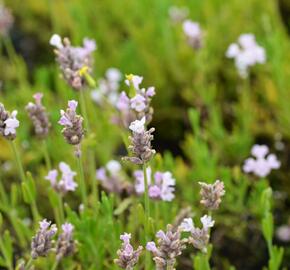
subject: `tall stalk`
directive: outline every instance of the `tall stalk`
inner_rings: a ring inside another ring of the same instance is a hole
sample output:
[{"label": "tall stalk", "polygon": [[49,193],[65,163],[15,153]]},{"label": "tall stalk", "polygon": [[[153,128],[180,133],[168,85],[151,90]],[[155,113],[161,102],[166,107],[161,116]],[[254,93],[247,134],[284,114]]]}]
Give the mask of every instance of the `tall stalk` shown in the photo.
[{"label": "tall stalk", "polygon": [[[91,182],[93,199],[93,206],[96,207],[97,207],[98,199],[97,180],[96,182],[95,175],[95,154],[93,150],[92,149],[88,149],[88,159],[89,165],[88,163],[89,169],[89,173]],[[80,92],[80,103],[82,114],[84,118],[84,122],[85,128],[89,134],[91,132],[90,125],[88,119],[87,109],[86,105],[86,101],[85,96],[84,89],[81,89]]]},{"label": "tall stalk", "polygon": [[49,154],[46,140],[44,140],[46,139],[42,140],[42,145],[44,157],[46,165],[48,171],[50,171],[52,167],[51,164],[51,162]]},{"label": "tall stalk", "polygon": [[84,171],[82,162],[81,157],[77,157],[78,166],[79,172],[79,182],[81,193],[82,198],[82,202],[86,208],[87,206],[87,195],[85,181]]},{"label": "tall stalk", "polygon": [[[149,236],[150,238],[149,231],[149,226],[150,208],[149,201],[148,188],[147,169],[146,163],[143,164],[144,183],[144,198],[145,216],[145,238],[146,242],[149,241]],[[145,257],[145,270],[151,269],[150,268],[150,255],[148,251],[147,250]]]},{"label": "tall stalk", "polygon": [[20,157],[17,147],[14,140],[13,140],[11,141],[10,142],[10,143],[14,156],[17,166],[19,175],[23,183],[24,183],[26,178],[24,170]]}]

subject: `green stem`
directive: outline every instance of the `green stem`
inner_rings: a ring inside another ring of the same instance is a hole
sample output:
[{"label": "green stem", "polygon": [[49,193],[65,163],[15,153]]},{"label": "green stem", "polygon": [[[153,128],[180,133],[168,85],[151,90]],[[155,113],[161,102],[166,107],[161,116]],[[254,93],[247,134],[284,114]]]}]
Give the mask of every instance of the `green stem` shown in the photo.
[{"label": "green stem", "polygon": [[83,203],[86,208],[87,206],[87,199],[86,186],[85,182],[84,171],[82,162],[81,157],[77,157],[79,172],[79,182],[81,193],[82,199],[82,203]]},{"label": "green stem", "polygon": [[25,270],[29,270],[31,267],[33,263],[33,259],[31,257],[25,267]]},{"label": "green stem", "polygon": [[23,183],[24,182],[25,182],[26,177],[25,176],[24,170],[22,164],[19,153],[18,151],[14,140],[13,140],[10,142],[11,146],[14,156],[18,169],[19,175]]},{"label": "green stem", "polygon": [[51,162],[49,154],[46,140],[44,140],[46,139],[42,140],[43,148],[43,152],[45,160],[46,166],[48,171],[50,171],[52,167],[51,164]]},{"label": "green stem", "polygon": [[63,202],[62,198],[60,194],[58,194],[58,200],[59,208],[58,206],[59,210],[59,213],[60,223],[63,224],[65,219],[64,213]]},{"label": "green stem", "polygon": [[[95,178],[95,170],[96,172],[95,163],[95,151],[94,153],[93,149],[88,149],[88,161],[89,171],[92,189],[93,201],[93,205],[95,208],[95,210],[98,210],[97,209],[98,203],[98,193],[97,182]],[[84,89],[81,89],[80,92],[80,102],[82,114],[84,118],[85,129],[86,129],[89,134],[91,130],[90,128],[90,124],[89,124],[87,111],[86,102],[85,96]],[[99,211],[96,211],[96,214],[97,212]]]},{"label": "green stem", "polygon": [[89,134],[90,130],[90,126],[89,124],[87,111],[86,104],[84,89],[82,89],[78,92],[80,92],[80,103],[82,115],[84,118],[84,122],[85,128]]},{"label": "green stem", "polygon": [[53,265],[51,270],[56,270],[58,266],[59,262],[60,261],[56,260],[55,261]]},{"label": "green stem", "polygon": [[[145,237],[146,243],[149,239],[149,224],[150,210],[149,204],[148,185],[147,172],[146,167],[147,169],[146,163],[143,164],[144,183],[144,197],[145,215]],[[145,270],[151,269],[150,268],[150,255],[148,251],[147,250],[145,257]]]}]

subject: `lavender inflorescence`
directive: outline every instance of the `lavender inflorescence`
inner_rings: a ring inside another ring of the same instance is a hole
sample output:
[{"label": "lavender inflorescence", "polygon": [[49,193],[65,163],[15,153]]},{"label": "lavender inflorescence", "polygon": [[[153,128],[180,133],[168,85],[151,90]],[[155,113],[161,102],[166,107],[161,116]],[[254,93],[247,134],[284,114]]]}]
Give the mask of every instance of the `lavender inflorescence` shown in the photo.
[{"label": "lavender inflorescence", "polygon": [[118,161],[114,160],[112,160],[107,163],[105,167],[102,167],[97,170],[96,175],[97,180],[100,181],[100,182],[102,186],[106,191],[111,192],[118,194],[122,194],[124,192],[128,194],[132,194],[134,190],[132,184],[125,180],[121,172],[121,165]]},{"label": "lavender inflorescence", "polygon": [[124,91],[120,94],[116,103],[116,107],[119,112],[119,114],[114,117],[113,121],[122,126],[128,128],[131,123],[136,120],[141,120],[139,119],[145,118],[146,125],[150,123],[152,119],[154,110],[151,105],[151,100],[155,93],[155,87],[149,87],[148,89],[142,88],[140,90],[140,85],[143,79],[143,77],[131,74],[127,76],[127,78],[125,82],[130,89],[128,90],[130,91],[129,96]]},{"label": "lavender inflorescence", "polygon": [[113,261],[117,264],[117,265],[123,269],[129,270],[133,270],[134,267],[137,263],[144,247],[140,246],[135,250],[134,249],[130,243],[131,235],[131,234],[124,233],[124,234],[120,236],[120,238],[123,242],[120,249],[117,252],[118,258]]},{"label": "lavender inflorescence", "polygon": [[66,223],[61,226],[62,228],[62,233],[60,234],[56,243],[56,258],[59,262],[63,257],[66,257],[71,255],[74,253],[76,244],[75,240],[73,238],[73,233],[74,227],[73,225],[69,223]]},{"label": "lavender inflorescence", "polygon": [[87,38],[83,40],[83,47],[76,47],[72,46],[70,40],[67,38],[62,39],[59,35],[55,34],[50,38],[50,44],[55,47],[56,60],[60,67],[63,77],[70,86],[75,90],[80,90],[86,85],[86,81],[84,75],[80,70],[85,69],[85,72],[90,73],[92,72],[93,58],[92,54],[96,49],[96,45],[95,41]]},{"label": "lavender inflorescence", "polygon": [[32,238],[31,247],[31,255],[33,259],[35,259],[39,257],[46,257],[52,248],[52,240],[56,233],[57,233],[57,229],[55,224],[50,225],[52,224],[45,219],[40,222],[39,221],[40,227],[36,235]]},{"label": "lavender inflorescence", "polygon": [[65,111],[61,110],[60,113],[61,113],[61,117],[58,123],[63,126],[62,133],[67,143],[74,145],[78,145],[80,144],[84,134],[83,127],[83,117],[79,115],[77,115],[76,110],[78,103],[77,101],[73,100],[72,100],[68,102],[68,107]]},{"label": "lavender inflorescence", "polygon": [[73,171],[72,171],[68,164],[64,162],[60,162],[59,164],[59,168],[62,174],[61,178],[58,182],[57,178],[58,176],[58,171],[54,169],[54,170],[49,171],[47,176],[44,178],[50,182],[52,188],[63,196],[64,195],[68,192],[71,191],[75,191],[78,185],[74,180],[74,176],[77,174]]},{"label": "lavender inflorescence", "polygon": [[51,125],[49,121],[48,115],[46,111],[46,109],[42,104],[43,93],[37,93],[33,96],[35,100],[35,103],[29,102],[27,106],[26,105],[26,109],[33,124],[35,133],[39,138],[44,139],[48,135]]},{"label": "lavender inflorescence", "polygon": [[157,270],[174,270],[175,268],[176,258],[181,255],[182,251],[186,248],[187,239],[181,239],[181,234],[179,230],[174,230],[173,226],[169,224],[167,227],[167,231],[165,232],[161,230],[156,233],[156,237],[158,238],[158,245],[156,246],[155,242],[148,242],[146,246],[147,250],[152,252],[153,256],[153,260],[155,261],[156,267]]},{"label": "lavender inflorescence", "polygon": [[129,151],[133,154],[129,157],[124,157],[125,160],[128,160],[135,164],[140,164],[138,165],[144,164],[151,160],[151,159],[156,152],[152,147],[151,142],[154,138],[152,134],[153,133],[155,129],[151,127],[147,132],[145,129],[145,117],[144,117],[140,120],[136,120],[130,124],[130,128],[133,134],[129,138],[132,144],[128,147]]},{"label": "lavender inflorescence", "polygon": [[17,111],[15,110],[11,113],[5,110],[4,104],[0,103],[0,133],[5,139],[10,140],[14,140],[16,137],[16,130],[19,126],[19,122],[16,117],[17,115]]},{"label": "lavender inflorescence", "polygon": [[199,202],[203,205],[204,205],[207,210],[214,210],[218,209],[221,202],[221,197],[225,195],[224,184],[221,180],[216,180],[215,183],[211,184],[207,184],[202,182],[198,182],[201,187],[200,194],[202,198],[203,199]]}]

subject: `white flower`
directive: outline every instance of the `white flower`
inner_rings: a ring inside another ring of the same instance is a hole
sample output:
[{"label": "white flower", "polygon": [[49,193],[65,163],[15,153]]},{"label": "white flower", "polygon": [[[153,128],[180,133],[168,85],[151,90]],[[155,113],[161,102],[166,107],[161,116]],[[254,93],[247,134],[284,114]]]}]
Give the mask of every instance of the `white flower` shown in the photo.
[{"label": "white flower", "polygon": [[114,68],[109,68],[106,72],[106,76],[109,81],[118,82],[122,79],[122,73],[118,70],[120,69]]},{"label": "white flower", "polygon": [[191,38],[193,38],[200,37],[201,33],[201,29],[199,23],[194,22],[190,20],[185,20],[183,23],[183,30],[185,34],[186,35]]},{"label": "white flower", "polygon": [[201,219],[202,225],[203,223],[203,228],[206,230],[210,229],[209,228],[214,226],[215,221],[213,220],[212,220],[211,216],[204,215]]},{"label": "white flower", "polygon": [[129,127],[130,130],[136,133],[140,134],[144,132],[145,130],[145,120],[146,122],[145,116],[140,120],[136,120],[131,123]]},{"label": "white flower", "polygon": [[240,52],[240,50],[239,46],[235,43],[232,44],[231,43],[226,53],[226,56],[229,58],[234,58],[238,56]]},{"label": "white flower", "polygon": [[266,54],[264,48],[260,46],[256,43],[255,36],[252,34],[242,34],[239,38],[237,43],[231,43],[226,53],[226,57],[230,58],[234,58],[236,67],[241,77],[245,78],[248,74],[248,68],[257,64],[261,64],[265,63],[266,59]]},{"label": "white flower", "polygon": [[60,35],[56,34],[53,34],[49,42],[50,44],[51,45],[57,48],[58,49],[64,48],[63,47],[62,41]]},{"label": "white flower", "polygon": [[109,161],[106,165],[107,170],[113,175],[114,175],[118,174],[121,169],[121,166],[119,162],[115,160],[110,160],[112,161]]},{"label": "white flower", "polygon": [[194,226],[192,218],[185,218],[182,222],[180,226],[179,227],[182,231],[187,232],[191,232],[194,228]]},{"label": "white flower", "polygon": [[10,134],[14,135],[15,133],[16,135],[16,128],[20,127],[19,126],[19,122],[16,117],[17,116],[17,112],[18,111],[14,110],[9,118],[4,121],[5,125],[4,134],[6,136]]}]

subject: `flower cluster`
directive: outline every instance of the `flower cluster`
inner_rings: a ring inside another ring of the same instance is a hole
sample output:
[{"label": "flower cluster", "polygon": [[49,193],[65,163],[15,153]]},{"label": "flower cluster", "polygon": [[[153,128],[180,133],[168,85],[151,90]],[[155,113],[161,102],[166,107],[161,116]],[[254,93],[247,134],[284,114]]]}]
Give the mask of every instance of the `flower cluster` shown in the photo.
[{"label": "flower cluster", "polygon": [[9,9],[6,7],[4,5],[1,1],[0,3],[0,35],[2,36],[6,36],[13,25],[14,19]]},{"label": "flower cluster", "polygon": [[[151,174],[151,169],[149,166],[147,169],[148,192],[149,197],[153,199],[157,199],[165,201],[172,201],[175,197],[174,193],[175,189],[175,180],[170,172],[161,172],[157,171],[154,175],[153,180],[154,178],[154,182],[153,183]],[[144,180],[144,175],[143,171],[139,170],[138,170],[134,172],[135,184],[135,189],[137,194],[141,194],[144,193],[145,189]]]},{"label": "flower cluster", "polygon": [[14,140],[16,137],[16,130],[19,126],[19,122],[16,117],[17,115],[17,111],[15,110],[10,114],[7,110],[6,112],[4,105],[0,103],[0,134],[5,138],[9,140]]},{"label": "flower cluster", "polygon": [[43,93],[37,93],[33,96],[35,100],[35,104],[31,102],[30,101],[26,107],[26,111],[27,111],[32,122],[34,126],[35,134],[40,138],[45,138],[48,134],[49,130],[51,126],[46,110],[46,109],[42,104]]},{"label": "flower cluster", "polygon": [[198,49],[202,47],[202,42],[203,34],[201,29],[199,23],[191,21],[192,20],[185,20],[183,23],[183,31],[187,39],[188,45],[195,49]]},{"label": "flower cluster", "polygon": [[156,237],[158,238],[158,246],[156,246],[155,242],[147,242],[146,249],[152,253],[154,257],[153,259],[155,262],[157,270],[171,269],[175,269],[174,266],[176,262],[176,258],[182,253],[182,250],[186,248],[185,243],[188,241],[185,239],[181,239],[180,231],[178,229],[177,231],[173,230],[173,226],[169,224],[167,227],[167,231],[165,232],[161,230],[156,233]]},{"label": "flower cluster", "polygon": [[216,180],[215,183],[211,184],[207,184],[202,182],[199,182],[199,183],[201,187],[200,193],[202,198],[203,199],[199,202],[203,205],[209,210],[214,210],[218,209],[221,202],[221,197],[225,195],[224,184],[222,181],[218,180]]},{"label": "flower cluster", "polygon": [[179,228],[182,231],[186,232],[190,232],[190,235],[188,239],[188,242],[192,244],[195,248],[200,250],[203,252],[207,252],[207,247],[210,237],[210,228],[214,226],[214,220],[209,216],[206,215],[201,218],[201,222],[203,226],[201,229],[194,226],[192,218],[185,218],[181,224]]},{"label": "flower cluster", "polygon": [[251,150],[251,154],[256,158],[250,158],[246,159],[244,164],[243,167],[244,172],[249,173],[254,173],[256,176],[261,177],[265,177],[270,173],[272,169],[276,169],[280,168],[281,164],[277,159],[276,155],[274,154],[269,154],[268,156],[269,150],[269,148],[265,145],[254,145]]},{"label": "flower cluster", "polygon": [[131,157],[124,157],[125,160],[128,160],[136,164],[144,164],[151,160],[151,159],[155,153],[155,149],[152,149],[151,142],[153,140],[153,136],[152,134],[155,130],[156,129],[152,128],[147,131],[146,132],[145,125],[145,116],[140,120],[135,120],[135,121],[131,123],[129,127],[132,132],[132,137],[129,137],[131,144],[128,148],[132,153],[134,155]]},{"label": "flower cluster", "polygon": [[144,247],[140,246],[135,250],[133,248],[131,244],[130,245],[131,234],[125,233],[124,234],[120,236],[120,238],[123,242],[121,247],[117,252],[118,258],[113,261],[117,264],[117,265],[123,269],[129,270],[133,270],[134,266],[136,265],[138,261],[143,248]]},{"label": "flower cluster", "polygon": [[119,97],[119,93],[118,93],[122,76],[121,72],[118,69],[114,68],[109,68],[106,72],[105,77],[101,79],[98,81],[99,85],[97,89],[94,89],[91,93],[91,97],[96,103],[100,105],[104,102],[104,97],[111,105],[116,106],[117,101]]},{"label": "flower cluster", "polygon": [[71,170],[70,166],[64,162],[60,162],[59,165],[59,169],[62,174],[62,175],[59,181],[57,181],[58,173],[58,171],[54,169],[54,170],[49,171],[48,175],[44,178],[49,181],[51,185],[54,190],[62,195],[64,195],[69,191],[75,191],[78,185],[74,180],[74,178],[76,174],[75,172]]},{"label": "flower cluster", "polygon": [[226,53],[226,57],[235,59],[235,65],[239,73],[242,78],[246,78],[248,75],[248,68],[257,64],[263,64],[266,60],[266,56],[264,48],[260,46],[256,43],[255,36],[252,34],[242,34],[239,38],[237,43],[231,43]]},{"label": "flower cluster", "polygon": [[58,123],[63,126],[62,133],[69,144],[75,145],[79,145],[81,142],[84,133],[82,125],[83,123],[83,118],[79,115],[76,114],[76,110],[78,103],[77,101],[73,100],[69,101],[68,102],[68,107],[66,111],[61,110],[60,113],[61,113],[61,117]]},{"label": "flower cluster", "polygon": [[52,239],[55,235],[57,233],[57,229],[55,224],[51,225],[51,222],[45,219],[40,222],[39,221],[40,227],[36,235],[32,238],[31,247],[31,255],[34,260],[38,257],[43,257],[47,256],[52,247]]},{"label": "flower cluster", "polygon": [[187,7],[183,7],[171,6],[168,11],[170,19],[173,23],[179,23],[185,20],[187,17],[189,13],[189,11]]},{"label": "flower cluster", "polygon": [[66,223],[61,226],[62,230],[62,232],[59,236],[56,245],[56,258],[59,262],[63,257],[71,256],[70,255],[74,253],[75,249],[75,242],[73,238],[73,233],[74,227],[73,225],[69,223]]},{"label": "flower cluster", "polygon": [[119,194],[123,193],[124,191],[129,194],[133,193],[133,188],[131,184],[129,182],[125,181],[121,172],[121,165],[118,161],[114,160],[112,160],[107,163],[105,167],[102,167],[97,170],[96,175],[97,180],[99,180],[104,189],[110,192],[111,192]]},{"label": "flower cluster", "polygon": [[149,87],[148,89],[142,88],[140,90],[140,85],[143,79],[143,77],[135,75],[128,75],[125,81],[126,85],[130,87],[130,94],[131,98],[123,91],[119,96],[116,105],[117,110],[119,111],[119,115],[114,117],[113,122],[118,124],[127,128],[133,120],[139,120],[145,117],[146,124],[150,123],[152,119],[153,113],[153,109],[150,104],[152,98],[155,94],[155,87]]},{"label": "flower cluster", "polygon": [[78,90],[82,89],[85,84],[85,79],[80,69],[86,68],[86,72],[91,73],[92,71],[93,58],[92,54],[96,49],[96,45],[95,41],[87,38],[83,40],[83,47],[77,47],[71,46],[70,40],[67,38],[62,39],[59,35],[55,34],[50,38],[50,44],[55,47],[56,60],[60,67],[63,77],[66,81],[73,89]]}]

